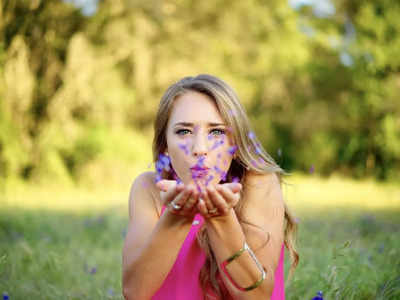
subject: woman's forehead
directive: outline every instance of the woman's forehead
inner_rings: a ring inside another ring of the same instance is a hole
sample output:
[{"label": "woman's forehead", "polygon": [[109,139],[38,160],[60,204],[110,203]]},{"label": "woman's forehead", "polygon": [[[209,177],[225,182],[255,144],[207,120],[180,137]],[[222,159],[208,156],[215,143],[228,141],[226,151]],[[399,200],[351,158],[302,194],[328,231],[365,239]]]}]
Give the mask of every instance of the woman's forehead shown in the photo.
[{"label": "woman's forehead", "polygon": [[[212,98],[207,95],[198,92],[190,91],[175,99],[172,109],[169,122],[174,126],[178,123],[190,123],[196,125],[203,125],[208,126],[225,124],[224,120],[219,112],[215,102]],[[190,124],[179,124],[184,125],[190,126]]]}]

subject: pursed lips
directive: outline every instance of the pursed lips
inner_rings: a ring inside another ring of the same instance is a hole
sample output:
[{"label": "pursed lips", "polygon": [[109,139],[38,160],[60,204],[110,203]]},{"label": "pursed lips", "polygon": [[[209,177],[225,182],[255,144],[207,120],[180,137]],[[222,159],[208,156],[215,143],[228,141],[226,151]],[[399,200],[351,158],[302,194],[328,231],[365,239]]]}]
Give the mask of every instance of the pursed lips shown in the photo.
[{"label": "pursed lips", "polygon": [[208,174],[209,168],[205,167],[201,167],[197,165],[191,168],[192,176],[195,178],[201,177],[205,177]]}]

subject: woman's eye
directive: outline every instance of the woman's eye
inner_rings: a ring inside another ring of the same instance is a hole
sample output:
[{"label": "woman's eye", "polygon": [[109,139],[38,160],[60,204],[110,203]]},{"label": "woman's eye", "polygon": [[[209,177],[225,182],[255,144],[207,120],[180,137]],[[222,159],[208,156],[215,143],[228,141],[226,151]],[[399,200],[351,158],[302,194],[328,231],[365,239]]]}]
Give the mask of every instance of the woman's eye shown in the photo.
[{"label": "woman's eye", "polygon": [[181,130],[178,130],[177,129],[176,134],[181,135],[185,135],[186,133],[191,132],[187,129],[179,129]]},{"label": "woman's eye", "polygon": [[221,129],[214,129],[210,132],[214,135],[221,135],[225,134],[225,130]]}]

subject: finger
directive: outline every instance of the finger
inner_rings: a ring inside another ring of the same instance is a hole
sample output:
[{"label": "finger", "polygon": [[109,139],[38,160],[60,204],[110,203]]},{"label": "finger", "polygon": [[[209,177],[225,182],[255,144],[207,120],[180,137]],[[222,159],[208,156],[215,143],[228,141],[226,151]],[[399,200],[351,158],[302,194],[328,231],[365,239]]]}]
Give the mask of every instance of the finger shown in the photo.
[{"label": "finger", "polygon": [[183,212],[188,213],[192,212],[193,208],[197,202],[198,201],[197,197],[193,197],[193,194],[194,190],[193,186],[189,186],[187,189],[190,191],[189,195],[186,197],[185,197],[183,205]]},{"label": "finger", "polygon": [[[168,205],[171,201],[173,201],[178,194],[184,189],[184,185],[182,184],[177,184],[175,187],[171,188],[163,195],[164,201],[163,200],[164,205]],[[162,192],[160,193],[165,193],[163,192]]]},{"label": "finger", "polygon": [[186,205],[187,200],[190,196],[192,192],[192,189],[186,187],[186,188],[177,195],[171,203],[181,208],[179,209],[174,209],[172,206],[172,212],[176,214],[182,214],[184,206]]},{"label": "finger", "polygon": [[194,204],[190,212],[188,212],[188,214],[193,215],[194,215],[199,212],[197,206],[199,202],[200,199],[199,194],[196,188],[195,187],[192,193],[191,197],[193,197]]},{"label": "finger", "polygon": [[200,213],[202,216],[207,218],[209,217],[207,208],[205,203],[203,199],[199,199],[199,201],[197,203],[197,208]]},{"label": "finger", "polygon": [[217,185],[216,188],[217,192],[219,192],[223,198],[224,198],[228,205],[230,207],[234,206],[239,199],[240,195],[238,193],[234,193],[231,189],[223,185]]},{"label": "finger", "polygon": [[229,212],[230,207],[229,207],[227,202],[226,201],[222,196],[214,187],[210,186],[208,188],[209,195],[211,200],[212,200],[213,204],[218,210],[220,214],[225,215]]},{"label": "finger", "polygon": [[207,188],[203,190],[202,190],[200,198],[201,197],[205,203],[207,210],[209,211],[214,209],[214,206],[208,194],[208,192]]},{"label": "finger", "polygon": [[232,191],[233,193],[237,193],[241,191],[242,189],[242,185],[239,183],[234,182],[230,183],[226,183],[221,185],[225,187],[226,187]]}]

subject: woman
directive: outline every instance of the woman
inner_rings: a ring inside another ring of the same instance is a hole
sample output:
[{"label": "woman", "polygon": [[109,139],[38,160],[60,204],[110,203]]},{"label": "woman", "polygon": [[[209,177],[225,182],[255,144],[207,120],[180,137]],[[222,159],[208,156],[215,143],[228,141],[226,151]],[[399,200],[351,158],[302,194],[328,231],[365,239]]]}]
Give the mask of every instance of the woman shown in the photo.
[{"label": "woman", "polygon": [[280,299],[284,299],[284,276],[283,272],[284,244],[289,249],[292,260],[291,273],[298,263],[298,256],[294,246],[294,236],[296,225],[283,200],[281,188],[281,175],[285,173],[264,150],[251,130],[248,119],[234,91],[224,81],[209,75],[200,75],[196,77],[187,77],[172,85],[162,97],[156,118],[153,145],[153,155],[157,171],[142,173],[133,183],[130,194],[129,209],[130,221],[123,251],[123,292],[125,299]]}]

